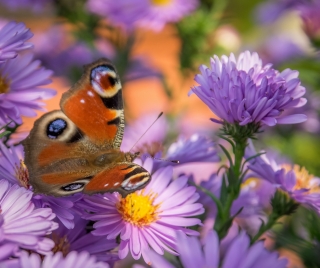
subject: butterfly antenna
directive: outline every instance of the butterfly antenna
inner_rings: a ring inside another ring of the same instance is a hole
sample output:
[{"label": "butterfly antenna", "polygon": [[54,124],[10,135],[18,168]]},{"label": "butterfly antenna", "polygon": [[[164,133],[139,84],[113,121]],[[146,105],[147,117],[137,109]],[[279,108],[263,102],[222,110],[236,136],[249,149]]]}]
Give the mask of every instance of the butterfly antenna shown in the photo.
[{"label": "butterfly antenna", "polygon": [[163,112],[161,112],[153,122],[145,131],[140,137],[134,144],[129,151],[131,151],[137,144],[148,131],[156,122],[163,114]]},{"label": "butterfly antenna", "polygon": [[155,160],[163,161],[173,163],[178,164],[181,162],[178,160],[172,160],[160,158],[156,158],[151,156],[146,156],[147,158],[151,158]]}]

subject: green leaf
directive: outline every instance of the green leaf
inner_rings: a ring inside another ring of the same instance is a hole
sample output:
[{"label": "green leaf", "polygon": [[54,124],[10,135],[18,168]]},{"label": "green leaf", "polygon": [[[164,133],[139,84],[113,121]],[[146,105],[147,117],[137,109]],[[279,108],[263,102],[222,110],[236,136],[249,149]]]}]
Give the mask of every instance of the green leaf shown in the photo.
[{"label": "green leaf", "polygon": [[233,162],[231,157],[228,151],[223,145],[219,144],[219,146],[223,151],[227,157],[229,161],[230,165],[231,168],[233,166]]}]

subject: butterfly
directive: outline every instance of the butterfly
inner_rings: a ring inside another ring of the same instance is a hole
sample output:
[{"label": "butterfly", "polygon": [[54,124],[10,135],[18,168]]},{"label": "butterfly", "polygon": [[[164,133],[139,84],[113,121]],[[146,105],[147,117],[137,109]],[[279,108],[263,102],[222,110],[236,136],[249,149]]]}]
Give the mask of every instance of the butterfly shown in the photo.
[{"label": "butterfly", "polygon": [[123,152],[119,150],[122,141],[124,129],[124,113],[121,82],[115,68],[111,62],[105,59],[101,59],[84,67],[84,72],[79,81],[63,94],[60,103],[61,110],[57,110],[46,113],[36,121],[28,137],[22,142],[25,152],[25,163],[29,172],[29,182],[36,193],[42,193],[57,196],[63,196],[81,192],[89,194],[117,191],[124,196],[146,186],[152,177],[148,171],[133,162],[139,153]]}]

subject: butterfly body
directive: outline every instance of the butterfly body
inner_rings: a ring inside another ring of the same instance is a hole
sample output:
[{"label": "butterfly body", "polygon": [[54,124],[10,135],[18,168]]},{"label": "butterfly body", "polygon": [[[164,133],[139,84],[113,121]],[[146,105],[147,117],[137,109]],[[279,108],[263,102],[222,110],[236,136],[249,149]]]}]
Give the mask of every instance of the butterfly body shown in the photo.
[{"label": "butterfly body", "polygon": [[137,155],[129,152],[121,152],[120,147],[124,129],[124,118],[121,83],[114,66],[107,60],[101,59],[85,67],[85,71],[82,77],[73,87],[63,94],[60,103],[61,109],[47,113],[37,120],[29,135],[23,142],[25,150],[25,162],[29,171],[30,183],[36,192],[60,196],[67,195],[82,191],[88,194],[111,191],[119,191],[123,196],[143,187],[148,183],[151,177],[146,170],[132,162]]}]

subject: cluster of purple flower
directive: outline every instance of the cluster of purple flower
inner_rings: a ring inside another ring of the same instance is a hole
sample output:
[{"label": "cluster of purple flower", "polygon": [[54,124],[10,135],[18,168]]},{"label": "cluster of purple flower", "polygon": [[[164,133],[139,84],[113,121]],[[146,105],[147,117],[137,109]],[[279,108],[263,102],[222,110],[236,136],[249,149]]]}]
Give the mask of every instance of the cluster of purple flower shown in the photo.
[{"label": "cluster of purple flower", "polygon": [[[87,196],[80,194],[61,198],[34,193],[28,182],[28,172],[23,162],[24,155],[22,145],[8,147],[0,140],[0,267],[111,267],[117,261],[130,255],[136,260],[143,258],[145,262],[153,267],[177,267],[176,259],[171,263],[162,256],[166,252],[179,258],[180,263],[189,268],[200,267],[285,267],[288,261],[265,249],[262,241],[251,244],[244,222],[248,217],[264,218],[270,208],[269,201],[277,190],[285,193],[296,203],[314,210],[320,214],[320,178],[309,175],[304,168],[280,164],[263,156],[255,157],[256,153],[251,145],[247,149],[245,157],[250,158],[247,167],[251,172],[243,178],[238,194],[230,206],[230,212],[235,228],[229,226],[229,231],[222,240],[218,229],[212,230],[213,224],[221,213],[221,203],[216,200],[224,198],[225,178],[217,174],[206,174],[202,171],[205,180],[200,183],[192,180],[192,174],[180,174],[177,166],[203,162],[216,163],[220,161],[215,145],[210,139],[196,134],[190,137],[179,137],[177,141],[171,144],[165,154],[167,161],[159,161],[148,156],[161,157],[164,153],[161,145],[165,139],[167,122],[163,119],[157,129],[138,144],[142,156],[134,162],[142,166],[152,174],[152,180],[145,188],[123,197],[117,193],[109,193]],[[194,79],[200,84],[191,90],[220,118],[214,121],[226,125],[236,125],[238,130],[249,125],[256,125],[256,131],[263,125],[289,124],[303,122],[307,118],[300,114],[284,116],[283,112],[288,109],[302,106],[307,102],[303,97],[305,90],[301,85],[297,72],[289,69],[279,72],[269,64],[263,66],[258,54],[246,51],[237,58],[233,55],[219,59],[216,55],[211,61],[211,68],[200,66],[201,73]],[[39,67],[40,63],[33,60],[31,45],[27,42],[33,34],[21,23],[9,22],[0,31],[0,127],[10,122],[22,123],[21,116],[35,116],[34,109],[42,109],[43,103],[38,101],[54,96],[55,91],[41,87],[50,83],[51,71]],[[170,14],[161,22],[149,21],[163,14],[157,11],[163,1],[154,1],[159,7],[151,6],[148,14],[144,14],[140,22],[160,29],[166,21],[174,21],[195,7],[198,1],[189,1],[187,6],[183,1],[175,0],[170,5],[184,5],[182,14]],[[121,13],[124,9],[114,10],[114,1],[88,1],[89,8],[96,12],[107,9],[115,18],[109,17],[116,23],[118,17],[127,17],[129,26],[136,19]],[[125,130],[123,149],[129,149],[142,125],[148,125],[148,119],[144,118]],[[123,1],[123,5],[145,6],[147,1],[133,1],[140,4]],[[196,237],[200,234],[204,236],[203,243]],[[178,164],[169,160],[180,160]]]},{"label": "cluster of purple flower", "polygon": [[126,0],[119,2],[115,2],[111,0],[89,0],[87,5],[89,10],[104,17],[106,17],[114,24],[121,26],[127,31],[131,31],[140,26],[145,28],[149,28],[159,32],[167,22],[176,22],[193,11],[198,6],[198,0],[182,1],[184,0]]},{"label": "cluster of purple flower", "polygon": [[52,81],[48,78],[52,75],[52,72],[40,67],[40,62],[36,60],[34,62],[32,52],[27,51],[23,54],[18,52],[32,48],[33,44],[26,43],[33,35],[22,23],[8,22],[0,31],[1,48],[0,61],[0,120],[0,125],[2,126],[12,121],[21,124],[21,116],[36,116],[34,109],[43,110],[44,103],[38,101],[47,99],[55,95],[55,91],[40,87],[50,83]]}]

